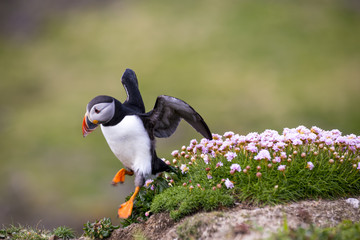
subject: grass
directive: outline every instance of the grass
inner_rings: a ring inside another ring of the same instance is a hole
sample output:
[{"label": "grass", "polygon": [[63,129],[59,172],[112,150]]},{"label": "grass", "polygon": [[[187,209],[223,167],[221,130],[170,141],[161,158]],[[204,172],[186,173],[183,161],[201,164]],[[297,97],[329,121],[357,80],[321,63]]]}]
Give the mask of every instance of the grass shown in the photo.
[{"label": "grass", "polygon": [[73,230],[67,227],[63,226],[61,226],[51,231],[44,229],[37,228],[27,227],[21,225],[15,226],[16,225],[11,225],[8,227],[3,227],[0,231],[0,239],[24,240],[48,240],[50,237],[55,236],[59,238],[64,240],[69,239],[71,239],[75,237],[74,232]]},{"label": "grass", "polygon": [[[23,226],[19,224],[18,226],[12,225],[8,227],[3,226],[0,230],[0,239],[25,240],[47,240],[52,237],[56,237],[56,239],[61,239],[66,240],[75,238],[75,234],[74,230],[65,226],[61,226],[51,231],[44,229],[28,227]],[[92,239],[105,239],[110,237],[112,232],[120,226],[113,226],[110,218],[104,218],[91,223],[89,221],[84,225],[83,232],[83,236]]]},{"label": "grass", "polygon": [[352,221],[345,220],[339,224],[335,227],[325,228],[321,228],[311,225],[307,228],[297,227],[299,228],[285,230],[281,232],[273,234],[268,240],[288,240],[297,239],[320,240],[326,240],[330,239],[334,240],[353,239],[360,239],[360,222],[353,223]]},{"label": "grass", "polygon": [[[228,131],[222,136],[214,134],[214,140],[203,139],[199,142],[192,140],[189,146],[183,146],[181,150],[173,151],[174,161],[165,161],[177,169],[175,173],[167,173],[163,178],[159,178],[149,184],[153,187],[143,187],[137,200],[132,218],[127,220],[126,224],[137,221],[139,217],[146,218],[145,213],[153,213],[165,211],[170,212],[170,216],[177,220],[194,212],[211,210],[225,206],[230,206],[236,202],[244,202],[248,204],[262,205],[267,204],[271,205],[305,199],[332,199],[350,196],[358,194],[360,189],[360,157],[359,152],[360,138],[354,134],[342,136],[339,130],[325,131],[316,127],[309,129],[303,126],[292,129],[284,129],[283,135],[271,130],[267,130],[261,134],[253,133],[243,136]],[[157,185],[161,181],[161,190]],[[146,194],[147,198],[141,197]]]}]

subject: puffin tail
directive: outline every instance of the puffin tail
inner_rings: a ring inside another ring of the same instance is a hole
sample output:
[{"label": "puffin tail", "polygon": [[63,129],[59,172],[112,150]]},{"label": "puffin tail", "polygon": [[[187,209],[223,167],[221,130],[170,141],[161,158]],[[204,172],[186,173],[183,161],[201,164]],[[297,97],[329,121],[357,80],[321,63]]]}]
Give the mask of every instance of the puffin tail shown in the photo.
[{"label": "puffin tail", "polygon": [[152,164],[152,174],[154,175],[161,172],[166,171],[168,172],[172,170],[164,161],[157,157],[153,159]]}]

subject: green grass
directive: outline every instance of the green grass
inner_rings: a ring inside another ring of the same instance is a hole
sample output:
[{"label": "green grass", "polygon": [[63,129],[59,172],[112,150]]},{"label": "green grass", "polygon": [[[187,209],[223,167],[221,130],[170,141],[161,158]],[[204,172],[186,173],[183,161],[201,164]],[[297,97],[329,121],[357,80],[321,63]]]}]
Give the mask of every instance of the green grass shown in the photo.
[{"label": "green grass", "polygon": [[300,227],[295,229],[288,229],[288,230],[273,234],[268,240],[288,240],[297,239],[320,240],[326,240],[330,239],[334,240],[353,239],[360,239],[360,222],[353,223],[352,221],[345,220],[335,227],[324,228],[320,228],[313,225],[307,228]]},{"label": "green grass", "polygon": [[85,224],[83,229],[84,231],[84,236],[89,237],[92,239],[103,239],[111,237],[111,233],[120,226],[113,226],[110,218],[103,218],[103,219],[95,221],[96,222],[90,223],[89,221]]},{"label": "green grass", "polygon": [[61,226],[51,231],[44,229],[30,227],[26,227],[19,224],[18,226],[12,225],[8,227],[3,227],[0,231],[0,239],[24,240],[48,240],[50,237],[55,236],[63,240],[75,238],[74,231],[71,229],[67,227],[63,226]]}]

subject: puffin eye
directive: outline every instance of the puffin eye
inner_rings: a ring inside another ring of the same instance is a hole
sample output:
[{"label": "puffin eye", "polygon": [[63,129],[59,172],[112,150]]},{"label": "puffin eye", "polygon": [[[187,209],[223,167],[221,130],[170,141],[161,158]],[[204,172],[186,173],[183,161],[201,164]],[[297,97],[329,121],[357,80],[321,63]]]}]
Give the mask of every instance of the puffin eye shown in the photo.
[{"label": "puffin eye", "polygon": [[94,109],[95,113],[98,113],[96,114],[100,113],[100,110],[96,108]]}]

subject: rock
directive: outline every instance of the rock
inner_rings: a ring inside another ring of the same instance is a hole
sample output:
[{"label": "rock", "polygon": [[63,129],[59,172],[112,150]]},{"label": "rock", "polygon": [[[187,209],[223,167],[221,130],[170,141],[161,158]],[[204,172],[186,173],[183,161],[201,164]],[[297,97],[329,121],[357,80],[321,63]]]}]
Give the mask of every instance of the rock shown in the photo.
[{"label": "rock", "polygon": [[350,204],[351,206],[355,208],[359,208],[359,200],[354,198],[348,198],[347,200],[346,198],[346,203]]}]

